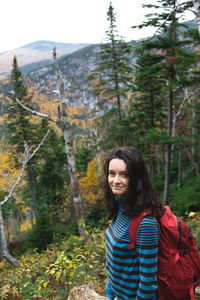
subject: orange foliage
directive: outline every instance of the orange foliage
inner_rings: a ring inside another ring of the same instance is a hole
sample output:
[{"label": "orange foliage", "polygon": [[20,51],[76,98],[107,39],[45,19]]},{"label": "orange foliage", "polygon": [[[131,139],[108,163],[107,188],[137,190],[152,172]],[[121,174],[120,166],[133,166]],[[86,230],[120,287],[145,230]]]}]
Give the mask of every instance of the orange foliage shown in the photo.
[{"label": "orange foliage", "polygon": [[88,167],[87,169],[86,176],[79,179],[79,184],[81,192],[82,195],[85,200],[86,198],[86,205],[93,205],[103,198],[103,194],[101,189],[100,187],[98,175],[97,171],[98,165],[97,166],[98,163],[97,158],[95,158],[90,162],[88,163]]}]

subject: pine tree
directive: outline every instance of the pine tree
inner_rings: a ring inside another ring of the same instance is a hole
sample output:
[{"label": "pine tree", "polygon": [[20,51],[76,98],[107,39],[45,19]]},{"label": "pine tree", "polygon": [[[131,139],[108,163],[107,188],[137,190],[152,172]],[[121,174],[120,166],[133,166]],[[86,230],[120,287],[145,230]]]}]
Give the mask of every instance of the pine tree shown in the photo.
[{"label": "pine tree", "polygon": [[17,60],[16,56],[14,56],[13,63],[13,68],[11,74],[12,93],[10,95],[10,101],[7,112],[7,129],[9,134],[10,134],[9,138],[9,142],[14,145],[16,145],[16,149],[19,153],[24,151],[24,142],[31,144],[33,141],[33,131],[35,128],[34,124],[32,124],[30,118],[30,114],[25,111],[16,101],[17,99],[21,100],[23,104],[31,106],[31,98],[28,94],[27,89],[25,86],[23,77],[21,72],[18,67]]},{"label": "pine tree", "polygon": [[39,196],[40,194],[39,201],[41,206],[42,203],[53,210],[54,210],[56,206],[61,206],[66,196],[66,186],[69,186],[70,182],[69,172],[68,171],[68,167],[66,163],[66,156],[64,144],[63,136],[59,137],[54,130],[51,129],[46,143],[40,152],[41,162],[39,166],[38,191]]},{"label": "pine tree", "polygon": [[[165,174],[164,203],[168,202],[169,181],[171,156],[173,139],[172,138],[172,122],[175,109],[178,108],[182,100],[181,93],[185,87],[191,84],[193,75],[191,71],[191,66],[196,62],[196,56],[192,53],[186,50],[185,45],[186,45],[192,42],[187,39],[183,39],[180,29],[184,25],[180,22],[180,18],[190,4],[186,3],[179,5],[177,0],[160,0],[157,5],[147,5],[147,7],[153,7],[158,9],[155,15],[148,15],[148,20],[139,26],[139,28],[146,26],[154,26],[159,28],[160,34],[149,40],[143,42],[141,47],[143,52],[152,61],[152,65],[150,65],[143,55],[138,59],[139,65],[139,73],[136,74],[136,91],[143,93],[139,103],[142,104],[140,108],[141,111],[145,111],[151,118],[147,117],[147,120],[151,120],[150,129],[154,127],[153,116],[155,117],[155,112],[161,111],[161,117],[165,111],[155,110],[155,101],[160,104],[160,108],[163,107],[167,113],[165,118],[162,123],[167,123],[167,134],[168,138],[165,142],[166,146]],[[149,94],[148,87],[150,87],[155,94]],[[148,88],[141,82],[147,80]],[[146,103],[148,103],[150,109],[145,110]],[[143,78],[141,74],[141,70],[145,70]],[[156,95],[156,87],[160,93]],[[149,82],[152,76],[152,84]],[[158,10],[159,6],[162,10]],[[143,98],[147,96],[145,100]]]},{"label": "pine tree", "polygon": [[[11,74],[11,78],[12,92],[10,95],[10,101],[7,112],[7,129],[9,136],[9,142],[16,147],[17,153],[23,153],[24,149],[24,143],[27,143],[29,145],[33,145],[39,141],[40,141],[40,137],[38,137],[37,132],[39,126],[31,122],[31,115],[20,106],[16,101],[17,98],[25,105],[33,108],[32,100],[30,96],[28,95],[28,91],[25,85],[23,77],[21,72],[18,67],[17,60],[16,56],[14,56],[13,63],[13,68]],[[35,166],[37,159],[36,155],[33,160],[28,163],[27,168],[27,174],[29,186],[31,193],[32,203],[32,207],[35,214],[36,211],[37,202],[36,193],[36,179]],[[18,164],[18,155],[16,158],[16,164]]]},{"label": "pine tree", "polygon": [[[96,61],[96,66],[89,77],[89,79],[94,81],[94,94],[98,96],[98,105],[101,113],[103,110],[103,115],[102,122],[109,124],[108,128],[112,129],[111,128],[113,124],[118,124],[122,121],[123,117],[123,109],[126,105],[127,99],[127,93],[130,89],[130,86],[132,82],[132,69],[130,59],[131,45],[127,43],[119,37],[116,25],[116,16],[111,2],[107,14],[107,19],[109,23],[109,27],[106,32],[106,36],[105,43],[100,44],[100,49],[97,54]],[[120,133],[121,139],[122,141],[122,136]],[[112,130],[113,133],[113,127]]]}]

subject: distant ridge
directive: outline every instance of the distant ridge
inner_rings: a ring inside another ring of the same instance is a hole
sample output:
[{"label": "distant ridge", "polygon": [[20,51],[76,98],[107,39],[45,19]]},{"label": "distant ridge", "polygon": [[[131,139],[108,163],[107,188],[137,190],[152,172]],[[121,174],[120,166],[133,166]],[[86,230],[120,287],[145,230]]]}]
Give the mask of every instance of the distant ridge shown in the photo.
[{"label": "distant ridge", "polygon": [[18,62],[19,68],[26,65],[30,65],[45,60],[47,61],[52,60],[52,48],[56,47],[58,57],[72,53],[80,49],[90,45],[91,44],[84,44],[78,43],[80,44],[64,43],[50,41],[42,40],[40,41],[36,41],[23,46],[19,48],[4,52],[0,54],[0,79],[5,79],[9,74],[12,68],[13,55],[16,55]]},{"label": "distant ridge", "polygon": [[52,50],[55,46],[56,47],[58,51],[59,50],[68,48],[71,54],[71,49],[73,50],[74,48],[79,49],[86,46],[90,45],[91,44],[76,43],[78,44],[70,43],[64,43],[51,41],[43,40],[39,40],[41,41],[36,41],[25,45],[17,49],[29,48],[37,50],[46,51]]}]

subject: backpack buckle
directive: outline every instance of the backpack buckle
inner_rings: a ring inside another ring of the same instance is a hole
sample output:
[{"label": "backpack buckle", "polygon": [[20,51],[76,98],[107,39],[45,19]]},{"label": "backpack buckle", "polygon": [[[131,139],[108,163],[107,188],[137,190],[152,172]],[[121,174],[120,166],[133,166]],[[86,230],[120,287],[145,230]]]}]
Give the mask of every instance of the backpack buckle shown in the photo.
[{"label": "backpack buckle", "polygon": [[181,252],[182,257],[183,256],[187,254],[188,254],[189,250],[187,249],[182,249]]}]

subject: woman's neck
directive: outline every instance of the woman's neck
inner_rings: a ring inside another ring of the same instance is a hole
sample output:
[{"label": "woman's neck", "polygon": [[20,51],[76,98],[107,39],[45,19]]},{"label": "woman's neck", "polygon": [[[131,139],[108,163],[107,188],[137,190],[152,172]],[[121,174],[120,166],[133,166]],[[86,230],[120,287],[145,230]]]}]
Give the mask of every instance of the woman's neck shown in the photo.
[{"label": "woman's neck", "polygon": [[125,208],[125,200],[124,196],[121,196],[115,195],[115,199],[119,206],[119,208]]}]

